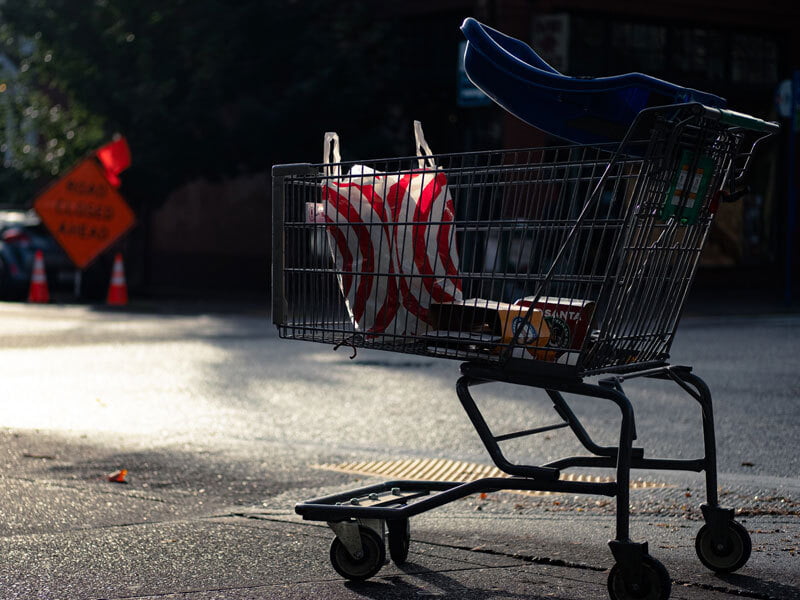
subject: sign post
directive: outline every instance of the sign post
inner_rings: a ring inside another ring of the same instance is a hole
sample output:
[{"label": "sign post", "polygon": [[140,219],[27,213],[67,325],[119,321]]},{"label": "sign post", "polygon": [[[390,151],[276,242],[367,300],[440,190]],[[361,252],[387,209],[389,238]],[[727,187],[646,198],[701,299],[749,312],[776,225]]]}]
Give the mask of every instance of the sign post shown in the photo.
[{"label": "sign post", "polygon": [[800,70],[795,70],[791,82],[790,125],[789,131],[788,176],[786,256],[785,283],[785,303],[790,306],[793,300],[794,276],[794,238],[796,225],[797,211],[797,136],[800,129]]},{"label": "sign post", "polygon": [[109,182],[102,168],[93,156],[84,160],[43,192],[35,201],[33,207],[56,240],[79,269],[85,269],[94,259],[134,225],[136,217],[123,198]]}]

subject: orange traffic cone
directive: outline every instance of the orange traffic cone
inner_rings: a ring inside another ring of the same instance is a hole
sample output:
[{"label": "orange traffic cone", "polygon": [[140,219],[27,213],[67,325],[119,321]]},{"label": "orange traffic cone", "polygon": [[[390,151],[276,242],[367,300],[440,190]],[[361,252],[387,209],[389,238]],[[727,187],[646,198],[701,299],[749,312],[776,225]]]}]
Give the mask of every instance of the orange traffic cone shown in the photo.
[{"label": "orange traffic cone", "polygon": [[45,270],[43,252],[38,249],[35,254],[33,269],[28,297],[28,301],[34,303],[47,303],[50,299]]},{"label": "orange traffic cone", "polygon": [[122,257],[121,253],[117,253],[115,256],[110,284],[107,297],[107,305],[118,306],[123,306],[127,304],[128,300],[127,288]]}]

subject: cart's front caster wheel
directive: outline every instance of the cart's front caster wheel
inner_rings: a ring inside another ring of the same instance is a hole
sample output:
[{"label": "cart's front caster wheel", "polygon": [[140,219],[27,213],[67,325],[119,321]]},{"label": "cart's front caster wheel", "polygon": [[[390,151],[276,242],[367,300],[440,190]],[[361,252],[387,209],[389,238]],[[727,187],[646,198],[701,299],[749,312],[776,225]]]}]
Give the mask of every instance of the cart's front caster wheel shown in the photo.
[{"label": "cart's front caster wheel", "polygon": [[742,525],[735,521],[730,521],[723,537],[715,543],[712,539],[711,529],[708,524],[703,525],[696,536],[695,548],[700,561],[710,570],[720,573],[731,573],[744,566],[750,557],[752,546],[750,535]]},{"label": "cart's front caster wheel", "polygon": [[407,559],[411,540],[409,519],[404,518],[387,521],[389,556],[396,565],[401,565],[405,563]]},{"label": "cart's front caster wheel", "polygon": [[386,562],[386,552],[382,538],[374,531],[366,527],[359,527],[359,531],[362,548],[361,556],[356,558],[351,555],[338,537],[334,538],[330,548],[330,558],[332,566],[340,575],[349,580],[362,581],[368,579],[376,574]]},{"label": "cart's front caster wheel", "polygon": [[645,555],[642,559],[640,577],[636,580],[618,563],[613,566],[608,576],[608,589],[611,600],[667,600],[670,594],[671,586],[671,581],[667,570],[660,562],[649,555]]}]

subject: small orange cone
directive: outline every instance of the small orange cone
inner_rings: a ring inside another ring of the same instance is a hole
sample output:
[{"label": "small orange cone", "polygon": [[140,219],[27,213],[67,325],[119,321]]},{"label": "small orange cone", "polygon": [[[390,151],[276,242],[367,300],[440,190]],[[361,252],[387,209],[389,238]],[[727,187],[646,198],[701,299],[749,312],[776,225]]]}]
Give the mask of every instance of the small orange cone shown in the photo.
[{"label": "small orange cone", "polygon": [[126,476],[127,478],[128,470],[123,468],[108,474],[107,477],[108,481],[116,483],[127,483]]},{"label": "small orange cone", "polygon": [[45,270],[43,252],[38,249],[35,254],[33,269],[28,297],[28,302],[37,303],[47,303],[50,299]]},{"label": "small orange cone", "polygon": [[121,253],[117,253],[115,256],[110,284],[107,297],[107,305],[118,306],[125,306],[128,302],[128,297],[123,262]]}]

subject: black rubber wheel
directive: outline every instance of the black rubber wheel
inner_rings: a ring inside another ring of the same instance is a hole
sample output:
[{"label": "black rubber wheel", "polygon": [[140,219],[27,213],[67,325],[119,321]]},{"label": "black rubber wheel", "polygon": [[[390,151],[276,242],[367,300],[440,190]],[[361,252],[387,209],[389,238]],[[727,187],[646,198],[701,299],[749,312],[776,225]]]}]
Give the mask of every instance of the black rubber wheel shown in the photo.
[{"label": "black rubber wheel", "polygon": [[401,565],[405,563],[407,559],[411,540],[409,519],[405,518],[387,521],[389,556],[396,565]]},{"label": "black rubber wheel", "polygon": [[359,526],[359,530],[363,552],[363,556],[357,559],[352,557],[338,537],[334,538],[330,548],[330,558],[333,568],[343,577],[350,580],[361,581],[368,579],[376,574],[386,562],[386,551],[382,538],[371,529]]},{"label": "black rubber wheel", "polygon": [[647,554],[642,560],[642,576],[640,581],[631,581],[626,578],[626,573],[619,563],[615,564],[610,571],[608,579],[608,590],[611,600],[667,600],[670,594],[671,582],[669,575],[665,567],[657,560]]},{"label": "black rubber wheel", "polygon": [[735,521],[730,521],[726,537],[720,544],[715,545],[712,541],[711,531],[708,524],[703,525],[696,536],[695,547],[699,559],[706,567],[715,572],[722,573],[732,573],[746,564],[751,554],[752,546],[750,535],[742,525]]}]

